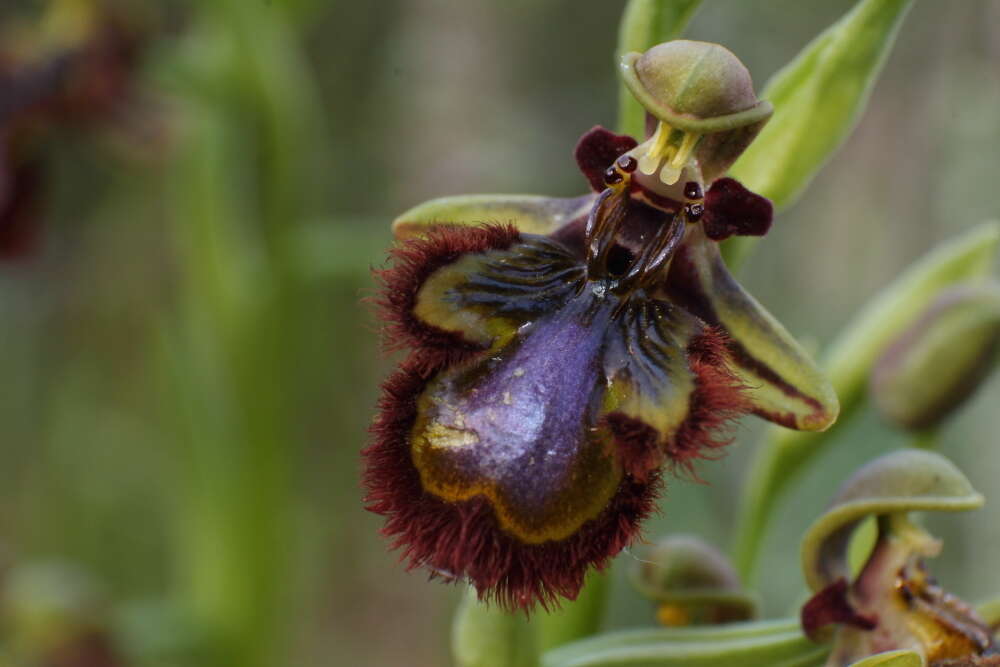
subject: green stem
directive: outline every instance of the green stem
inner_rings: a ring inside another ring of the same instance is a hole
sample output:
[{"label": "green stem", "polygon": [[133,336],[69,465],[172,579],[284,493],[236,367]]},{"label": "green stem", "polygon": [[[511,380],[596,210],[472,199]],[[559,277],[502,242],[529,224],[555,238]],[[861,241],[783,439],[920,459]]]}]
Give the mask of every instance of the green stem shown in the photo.
[{"label": "green stem", "polygon": [[910,444],[912,447],[929,450],[936,449],[940,441],[939,434],[939,430],[935,428],[932,428],[920,431],[913,434]]},{"label": "green stem", "polygon": [[750,584],[754,579],[758,559],[771,519],[778,502],[798,472],[810,458],[817,445],[816,441],[826,435],[774,429],[761,445],[754,461],[744,489],[733,552],[734,566],[744,582]]},{"label": "green stem", "polygon": [[591,572],[587,577],[584,587],[575,600],[563,602],[560,609],[538,615],[533,622],[537,629],[539,646],[542,652],[594,634],[599,630],[603,619],[610,587],[610,573]]},{"label": "green stem", "polygon": [[[291,478],[296,459],[295,376],[297,347],[293,344],[302,325],[303,311],[289,232],[308,215],[308,181],[302,179],[323,141],[314,121],[319,114],[308,76],[280,6],[216,0],[204,37],[233,47],[213,51],[219,58],[196,61],[210,89],[178,90],[179,103],[187,102],[185,132],[175,177],[174,231],[182,277],[178,317],[163,332],[166,367],[172,381],[175,428],[183,445],[180,461],[177,555],[180,601],[207,630],[214,664],[260,667],[276,664],[287,642],[290,617],[292,518],[296,500]],[[244,160],[247,153],[260,155],[252,165]]]},{"label": "green stem", "polygon": [[181,602],[204,627],[214,647],[210,650],[216,663],[261,667],[274,663],[288,615],[283,605],[289,537],[291,449],[287,445],[287,422],[279,379],[282,365],[271,278],[264,265],[256,265],[260,252],[252,230],[241,226],[236,194],[225,181],[237,149],[226,126],[225,116],[199,107],[190,116],[203,119],[193,128],[176,176],[174,234],[183,275],[177,318],[163,330],[164,362],[171,381],[174,426],[180,443],[177,531],[177,555]]}]

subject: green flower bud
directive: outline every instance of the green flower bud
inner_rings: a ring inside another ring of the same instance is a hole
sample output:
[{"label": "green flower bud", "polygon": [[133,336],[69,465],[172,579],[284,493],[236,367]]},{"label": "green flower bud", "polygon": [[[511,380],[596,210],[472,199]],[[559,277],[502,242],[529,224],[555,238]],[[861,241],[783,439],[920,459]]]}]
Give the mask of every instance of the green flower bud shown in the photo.
[{"label": "green flower bud", "polygon": [[757,612],[757,602],[753,595],[743,591],[737,574],[726,558],[716,549],[694,536],[678,535],[663,538],[637,562],[631,574],[634,585],[646,596],[659,603],[657,619],[664,626],[679,626],[716,624],[753,619]]},{"label": "green flower bud", "polygon": [[661,178],[666,184],[675,182],[692,157],[696,158],[706,183],[724,173],[755,137],[773,112],[771,103],[757,99],[749,72],[736,56],[720,45],[686,40],[676,40],[655,46],[642,54],[632,52],[623,56],[621,63],[622,76],[627,87],[645,109],[660,122],[640,167],[645,173],[652,173],[663,163]]},{"label": "green flower bud", "polygon": [[938,425],[972,395],[993,368],[1000,337],[1000,285],[994,283],[980,286],[962,286],[942,292],[921,317],[891,344],[877,362],[871,380],[873,397],[882,416],[892,423],[904,429],[925,429]]}]

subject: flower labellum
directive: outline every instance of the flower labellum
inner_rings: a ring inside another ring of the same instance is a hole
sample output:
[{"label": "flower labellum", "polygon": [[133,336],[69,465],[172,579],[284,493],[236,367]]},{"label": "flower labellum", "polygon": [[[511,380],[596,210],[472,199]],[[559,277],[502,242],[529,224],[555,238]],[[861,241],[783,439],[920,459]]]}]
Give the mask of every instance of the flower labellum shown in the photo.
[{"label": "flower labellum", "polygon": [[662,466],[691,471],[694,460],[715,457],[729,440],[724,427],[735,418],[751,412],[793,428],[823,430],[837,417],[837,401],[825,379],[783,328],[729,275],[703,219],[713,219],[724,233],[763,233],[771,221],[768,202],[727,179],[705,183],[698,147],[713,140],[710,127],[686,148],[683,137],[668,161],[678,172],[666,180],[643,173],[642,164],[661,137],[642,143],[597,127],[584,135],[576,149],[577,162],[595,193],[570,199],[512,196],[472,196],[430,201],[399,217],[393,228],[401,242],[391,253],[392,265],[377,273],[386,347],[410,352],[384,386],[370,446],[364,451],[368,509],[387,517],[384,529],[412,567],[425,567],[435,576],[468,579],[482,597],[513,609],[556,604],[559,597],[575,598],[590,567],[601,568],[634,539],[660,493]]}]

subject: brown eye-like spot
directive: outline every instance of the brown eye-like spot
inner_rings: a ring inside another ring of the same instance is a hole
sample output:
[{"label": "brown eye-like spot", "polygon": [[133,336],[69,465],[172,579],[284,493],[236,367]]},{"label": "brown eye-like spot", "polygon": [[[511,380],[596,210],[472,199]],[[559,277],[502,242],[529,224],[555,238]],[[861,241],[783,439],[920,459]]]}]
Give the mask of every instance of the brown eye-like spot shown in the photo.
[{"label": "brown eye-like spot", "polygon": [[605,172],[604,176],[604,180],[607,185],[614,185],[622,182],[623,178],[622,174],[613,167],[609,167]]},{"label": "brown eye-like spot", "polygon": [[632,155],[623,155],[617,159],[617,166],[623,171],[627,173],[632,173],[638,168],[638,162]]}]

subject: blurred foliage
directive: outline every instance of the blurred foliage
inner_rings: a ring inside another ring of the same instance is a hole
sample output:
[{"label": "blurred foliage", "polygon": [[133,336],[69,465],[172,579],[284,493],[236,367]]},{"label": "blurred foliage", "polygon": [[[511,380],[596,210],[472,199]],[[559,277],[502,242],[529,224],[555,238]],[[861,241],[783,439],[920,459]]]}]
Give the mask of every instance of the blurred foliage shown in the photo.
[{"label": "blurred foliage", "polygon": [[[236,664],[447,665],[450,613],[461,592],[403,572],[378,535],[379,519],[361,510],[357,460],[386,361],[377,353],[370,312],[358,302],[370,290],[369,266],[381,263],[393,216],[429,197],[474,192],[581,193],[585,186],[570,157],[576,137],[595,123],[613,125],[617,100],[613,54],[622,2],[514,1],[377,0],[366,4],[307,0],[154,0],[119,4],[149,26],[136,76],[142,104],[100,126],[58,128],[44,140],[45,178],[40,244],[33,255],[0,266],[0,424],[0,545],[5,563],[65,558],[100,580],[133,653],[148,655],[150,664],[191,664],[192,644],[217,642]],[[781,216],[743,271],[747,286],[800,338],[826,343],[861,304],[933,244],[1000,212],[1000,193],[993,183],[1000,140],[1000,5],[989,0],[956,4],[916,3],[856,132],[795,205]],[[798,572],[798,540],[849,471],[903,441],[865,410],[789,491],[797,500],[779,508],[761,565],[761,592],[769,615],[787,612],[805,590]],[[853,4],[715,0],[703,3],[686,35],[725,44],[747,64],[759,85]],[[735,499],[750,446],[701,471],[709,486],[672,480],[662,514],[648,534],[695,532],[717,545],[731,540]],[[934,571],[952,590],[973,600],[1000,587],[991,565],[1000,559],[1000,535],[975,527],[1000,522],[996,502],[971,515],[929,523],[949,546]],[[998,493],[995,406],[1000,386],[994,378],[940,435],[940,447],[989,499]],[[625,553],[616,568],[608,626],[649,625],[649,605],[622,583]],[[15,0],[0,9],[5,35],[35,25],[45,3]],[[163,138],[128,132],[126,120],[155,119]],[[189,617],[207,619],[209,639],[194,636]],[[737,442],[752,444],[758,424],[747,419]]]}]

